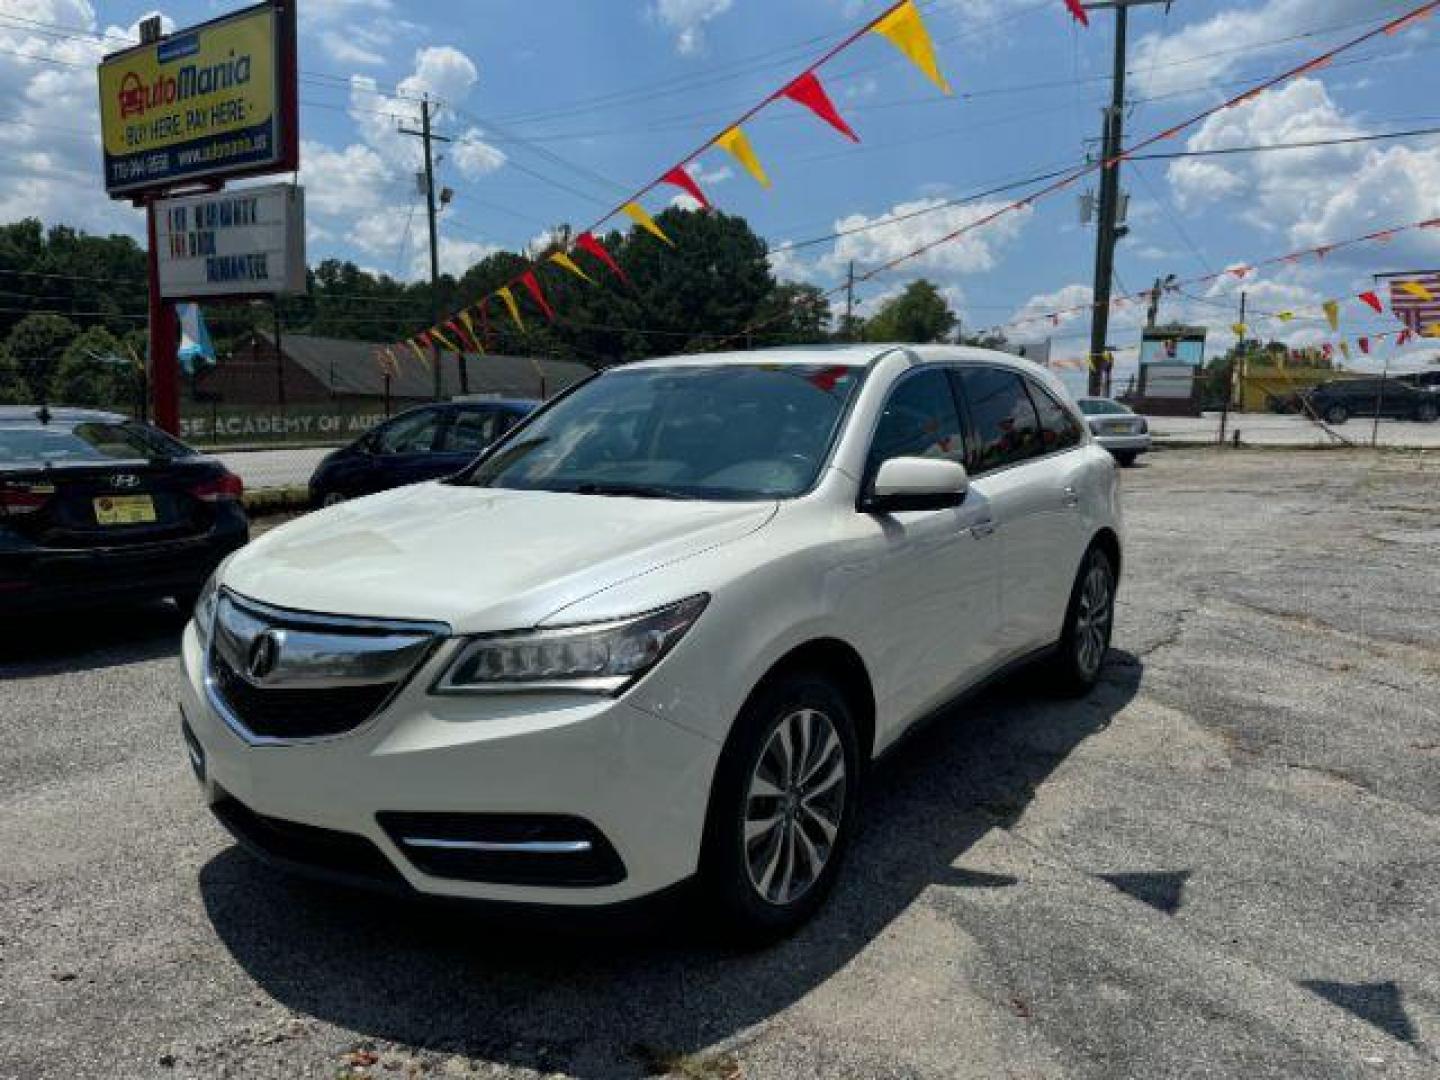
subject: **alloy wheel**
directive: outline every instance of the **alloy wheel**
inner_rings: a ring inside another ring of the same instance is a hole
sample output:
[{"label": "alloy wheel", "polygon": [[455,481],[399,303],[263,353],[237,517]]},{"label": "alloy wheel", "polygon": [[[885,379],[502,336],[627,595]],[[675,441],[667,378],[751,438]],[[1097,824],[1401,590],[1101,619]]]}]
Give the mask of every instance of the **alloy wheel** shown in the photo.
[{"label": "alloy wheel", "polygon": [[1077,666],[1087,678],[1099,670],[1108,644],[1110,623],[1113,616],[1113,593],[1109,571],[1102,561],[1096,560],[1091,565],[1086,575],[1079,600],[1074,635]]},{"label": "alloy wheel", "polygon": [[753,766],[745,801],[743,829],[744,857],[751,886],[770,904],[787,905],[797,900],[816,883],[833,854],[844,815],[847,790],[845,751],[832,719],[822,710],[806,707],[787,714],[774,729]]}]

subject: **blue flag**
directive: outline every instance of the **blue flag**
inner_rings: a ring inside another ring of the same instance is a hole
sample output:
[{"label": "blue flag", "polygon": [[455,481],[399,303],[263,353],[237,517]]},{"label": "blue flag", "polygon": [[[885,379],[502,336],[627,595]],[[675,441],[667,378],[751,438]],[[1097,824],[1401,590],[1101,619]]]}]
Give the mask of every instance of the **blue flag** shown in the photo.
[{"label": "blue flag", "polygon": [[176,309],[180,324],[181,340],[178,357],[181,368],[187,374],[192,375],[203,366],[213,366],[216,362],[215,352],[199,305],[195,303],[178,304]]}]

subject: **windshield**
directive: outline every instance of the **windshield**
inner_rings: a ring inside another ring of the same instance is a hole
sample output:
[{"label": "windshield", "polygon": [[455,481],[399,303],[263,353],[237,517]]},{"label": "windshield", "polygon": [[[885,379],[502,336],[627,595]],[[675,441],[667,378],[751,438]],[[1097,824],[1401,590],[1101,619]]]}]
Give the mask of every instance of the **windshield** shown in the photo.
[{"label": "windshield", "polygon": [[170,459],[194,454],[190,448],[159,431],[131,423],[85,422],[75,424],[27,422],[23,424],[0,424],[0,466],[47,464],[98,464],[117,460]]},{"label": "windshield", "polygon": [[826,456],[837,424],[860,379],[860,369],[849,366],[730,364],[705,366],[614,369],[586,383],[522,428],[481,462],[464,482],[489,487],[651,497],[740,500],[796,496],[813,485]]},{"label": "windshield", "polygon": [[1085,415],[1104,415],[1129,414],[1130,410],[1125,406],[1117,402],[1107,399],[1083,398],[1076,403]]}]

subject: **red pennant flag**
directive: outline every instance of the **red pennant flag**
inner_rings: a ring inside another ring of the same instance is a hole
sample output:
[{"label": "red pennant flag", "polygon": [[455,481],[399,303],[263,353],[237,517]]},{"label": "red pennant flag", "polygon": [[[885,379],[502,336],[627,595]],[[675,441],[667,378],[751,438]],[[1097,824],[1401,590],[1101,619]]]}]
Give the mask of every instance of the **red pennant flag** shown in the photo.
[{"label": "red pennant flag", "polygon": [[549,320],[554,321],[556,317],[554,312],[544,297],[533,271],[525,271],[519,279],[545,314]]},{"label": "red pennant flag", "polygon": [[1247,276],[1251,269],[1248,265],[1229,268],[1229,273],[1238,279],[1243,279]]},{"label": "red pennant flag", "polygon": [[1325,244],[1314,249],[1314,253],[1318,259],[1322,260],[1329,254],[1333,247]]},{"label": "red pennant flag", "polygon": [[1376,292],[1372,291],[1367,291],[1358,295],[1358,299],[1368,305],[1377,313],[1383,313],[1383,307],[1380,299]]},{"label": "red pennant flag", "polygon": [[779,92],[778,96],[786,97],[806,107],[854,142],[859,143],[858,137],[838,113],[817,77],[812,73],[806,73],[795,80]]},{"label": "red pennant flag", "polygon": [[1368,337],[1361,336],[1356,340],[1362,353],[1368,355],[1370,352],[1370,341]]},{"label": "red pennant flag", "polygon": [[449,329],[466,345],[474,352],[479,352],[483,351],[474,339],[460,323],[458,319],[452,319],[444,325]]},{"label": "red pennant flag", "polygon": [[486,351],[493,349],[493,337],[488,314],[489,296],[485,296],[477,306],[481,321],[481,333]]},{"label": "red pennant flag", "polygon": [[1085,27],[1089,28],[1089,23],[1088,14],[1082,5],[1081,0],[1064,0],[1066,8],[1075,20]]},{"label": "red pennant flag", "polygon": [[685,167],[676,165],[660,179],[664,182],[680,188],[693,198],[705,209],[711,209],[711,203]]},{"label": "red pennant flag", "polygon": [[416,339],[422,344],[427,347],[431,347],[435,344],[430,335],[429,331],[423,331],[416,336]]},{"label": "red pennant flag", "polygon": [[575,240],[576,246],[585,251],[606,265],[615,275],[628,284],[628,279],[621,268],[600,242],[592,233],[587,231],[578,235]]},{"label": "red pennant flag", "polygon": [[1419,228],[1435,228],[1440,227],[1440,218],[1435,218],[1420,223]]},{"label": "red pennant flag", "polygon": [[1326,359],[1330,359],[1333,355],[1334,350],[1332,345],[1328,343],[1324,343],[1322,346],[1322,351],[1323,355]]},{"label": "red pennant flag", "polygon": [[1395,342],[1396,348],[1404,346],[1408,341],[1411,335],[1411,330],[1407,328],[1400,331]]}]

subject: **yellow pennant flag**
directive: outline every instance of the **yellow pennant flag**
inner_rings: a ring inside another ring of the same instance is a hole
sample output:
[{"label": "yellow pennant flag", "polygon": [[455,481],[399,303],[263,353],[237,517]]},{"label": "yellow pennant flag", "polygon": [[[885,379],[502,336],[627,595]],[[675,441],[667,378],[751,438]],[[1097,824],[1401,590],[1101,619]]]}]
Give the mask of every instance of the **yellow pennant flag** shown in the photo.
[{"label": "yellow pennant flag", "polygon": [[451,352],[460,352],[461,350],[441,333],[438,328],[431,328],[429,332],[430,336]]},{"label": "yellow pennant flag", "polygon": [[758,183],[767,188],[771,186],[770,180],[759,162],[747,137],[740,127],[732,127],[716,139],[716,144],[736,158]]},{"label": "yellow pennant flag", "polygon": [[1433,323],[1421,329],[1421,336],[1430,337],[1440,337],[1440,323]]},{"label": "yellow pennant flag", "polygon": [[566,252],[556,252],[550,256],[550,260],[580,278],[593,285],[597,284]]},{"label": "yellow pennant flag", "polygon": [[475,333],[473,322],[469,309],[464,309],[460,312],[459,317],[464,326],[469,337],[476,346],[479,353],[483,355],[485,351],[483,343]]},{"label": "yellow pennant flag", "polygon": [[523,332],[525,328],[515,298],[509,287],[505,286],[496,291],[504,303],[517,327]]},{"label": "yellow pennant flag", "polygon": [[414,339],[410,339],[405,342],[415,353],[417,358],[423,366],[429,367],[429,362],[425,353]]},{"label": "yellow pennant flag", "polygon": [[1236,335],[1238,337],[1243,339],[1246,333],[1248,328],[1246,324],[1238,322],[1232,325],[1232,330]]},{"label": "yellow pennant flag", "polygon": [[623,206],[624,213],[640,226],[665,243],[674,246],[672,241],[659,227],[648,213],[638,203],[630,202]]},{"label": "yellow pennant flag", "polygon": [[1339,344],[1339,348],[1347,363],[1351,358],[1348,342],[1342,340]]},{"label": "yellow pennant flag", "polygon": [[870,29],[883,36],[934,82],[944,93],[951,94],[951,87],[938,69],[931,40],[913,0],[906,1],[876,22]]},{"label": "yellow pennant flag", "polygon": [[1327,320],[1332,331],[1338,330],[1339,314],[1339,306],[1337,301],[1333,300],[1328,300],[1321,304]]},{"label": "yellow pennant flag", "polygon": [[1434,297],[1431,291],[1421,283],[1413,281],[1396,282],[1396,287],[1403,291],[1424,301],[1433,301]]},{"label": "yellow pennant flag", "polygon": [[1276,318],[1283,322],[1291,321],[1294,317],[1293,311],[1284,311],[1277,313]]}]

